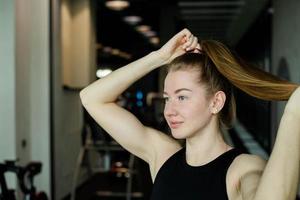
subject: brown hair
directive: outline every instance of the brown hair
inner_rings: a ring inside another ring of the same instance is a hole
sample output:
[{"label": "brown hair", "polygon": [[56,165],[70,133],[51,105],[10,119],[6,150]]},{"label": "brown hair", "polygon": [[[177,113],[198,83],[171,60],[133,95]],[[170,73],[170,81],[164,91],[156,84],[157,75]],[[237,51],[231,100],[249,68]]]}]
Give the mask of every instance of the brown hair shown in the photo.
[{"label": "brown hair", "polygon": [[168,72],[183,70],[195,70],[199,72],[199,82],[204,83],[206,87],[208,96],[213,94],[218,91],[223,91],[226,95],[226,102],[219,114],[219,125],[223,128],[229,128],[231,127],[236,115],[235,109],[236,109],[233,91],[233,85],[250,95],[263,100],[287,100],[293,92],[299,85],[291,83],[290,82],[279,78],[256,67],[250,65],[231,53],[231,51],[223,44],[217,41],[211,40],[203,40],[200,45],[202,49],[202,53],[187,53],[176,58],[168,65]]}]

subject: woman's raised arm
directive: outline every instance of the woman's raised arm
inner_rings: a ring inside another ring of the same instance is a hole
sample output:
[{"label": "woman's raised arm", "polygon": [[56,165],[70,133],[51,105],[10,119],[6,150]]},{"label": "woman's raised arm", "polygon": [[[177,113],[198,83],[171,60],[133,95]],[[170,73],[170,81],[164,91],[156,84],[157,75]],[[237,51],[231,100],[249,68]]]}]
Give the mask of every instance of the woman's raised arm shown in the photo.
[{"label": "woman's raised arm", "polygon": [[[105,131],[111,135],[119,144],[132,153],[146,161],[149,162],[153,159],[157,150],[157,146],[167,148],[166,144],[173,143],[174,144],[169,146],[174,146],[175,141],[158,131],[148,127],[145,127],[135,116],[115,103],[117,97],[125,91],[130,85],[151,71],[167,63],[173,58],[186,52],[186,48],[196,48],[198,43],[197,38],[192,35],[186,28],[172,38],[161,48],[157,51],[151,53],[142,58],[116,70],[106,77],[96,81],[84,89],[80,93],[80,97],[83,105],[89,113]],[[162,143],[166,146],[161,145]]]},{"label": "woman's raised arm", "polygon": [[259,183],[254,199],[257,200],[293,200],[295,199],[298,187],[300,164],[299,166],[300,158],[300,87],[298,87],[293,93],[288,101],[283,115],[281,120],[273,150],[265,168]]}]

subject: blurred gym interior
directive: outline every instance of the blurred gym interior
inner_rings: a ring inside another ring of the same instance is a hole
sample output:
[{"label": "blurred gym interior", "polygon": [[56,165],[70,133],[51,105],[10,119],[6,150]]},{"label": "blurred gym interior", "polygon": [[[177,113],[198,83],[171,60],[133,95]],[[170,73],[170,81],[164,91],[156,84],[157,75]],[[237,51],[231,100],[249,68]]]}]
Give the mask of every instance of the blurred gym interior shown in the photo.
[{"label": "blurred gym interior", "polygon": [[[0,164],[0,179],[4,173],[7,186],[18,199],[22,199],[25,194],[19,183],[25,173],[34,179],[32,187],[28,181],[23,181],[31,195],[43,192],[51,200],[88,200],[139,199],[148,200],[151,194],[152,184],[148,164],[126,151],[111,138],[89,115],[82,106],[79,96],[79,91],[94,81],[158,48],[181,29],[187,28],[200,39],[212,39],[222,41],[241,57],[266,71],[296,83],[300,83],[300,22],[300,1],[292,0],[131,0],[33,0],[24,1],[9,0],[0,0]],[[240,149],[267,159],[273,146],[285,102],[272,102],[255,99],[237,89],[235,93],[237,100],[237,120],[233,128],[223,134],[227,142]],[[169,129],[163,115],[163,100],[160,95],[166,70],[161,68],[153,71],[135,83],[119,97],[118,104],[131,112],[140,119],[142,123],[169,134]],[[0,180],[1,186],[0,193],[3,193],[3,184]]]}]

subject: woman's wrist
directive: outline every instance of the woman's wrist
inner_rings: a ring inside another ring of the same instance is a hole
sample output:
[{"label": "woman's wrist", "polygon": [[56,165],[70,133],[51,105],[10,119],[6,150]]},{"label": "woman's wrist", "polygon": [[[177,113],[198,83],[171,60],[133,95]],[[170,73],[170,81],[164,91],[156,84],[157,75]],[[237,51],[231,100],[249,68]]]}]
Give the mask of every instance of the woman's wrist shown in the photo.
[{"label": "woman's wrist", "polygon": [[151,53],[155,60],[157,60],[157,61],[159,65],[159,66],[164,65],[168,63],[168,59],[163,56],[159,51],[160,50],[158,50],[151,52]]}]

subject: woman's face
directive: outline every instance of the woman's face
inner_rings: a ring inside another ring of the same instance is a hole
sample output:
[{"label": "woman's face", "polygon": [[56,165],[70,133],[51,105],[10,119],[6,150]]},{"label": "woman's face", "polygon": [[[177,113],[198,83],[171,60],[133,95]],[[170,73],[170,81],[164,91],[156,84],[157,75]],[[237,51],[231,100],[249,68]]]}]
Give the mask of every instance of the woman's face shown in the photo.
[{"label": "woman's face", "polygon": [[191,137],[202,130],[209,122],[212,116],[209,107],[210,102],[207,97],[204,85],[197,82],[198,73],[191,70],[187,71],[183,71],[168,72],[164,85],[164,94],[165,102],[164,115],[167,122],[171,130],[173,137],[177,139],[183,139]]}]

